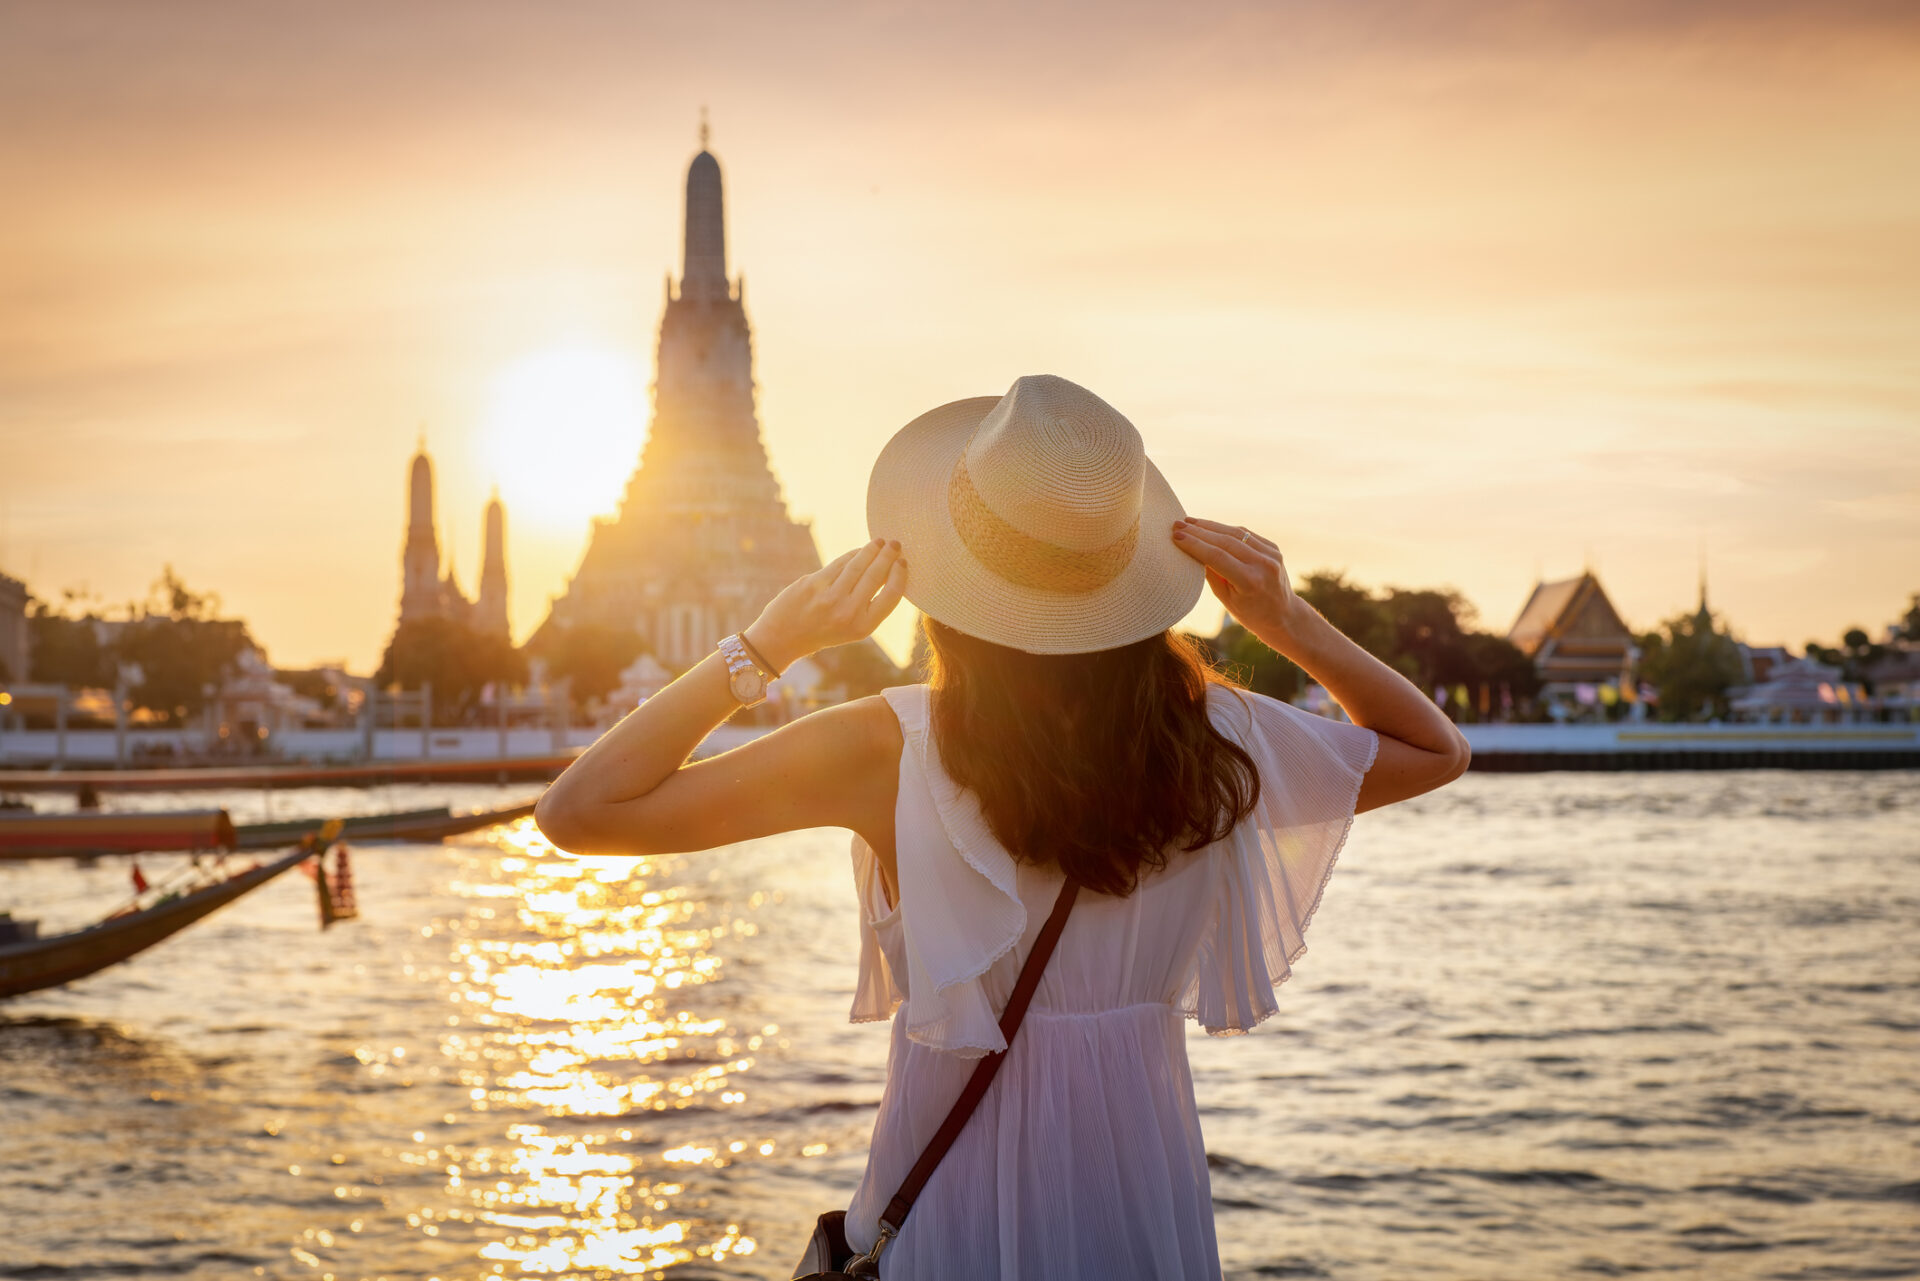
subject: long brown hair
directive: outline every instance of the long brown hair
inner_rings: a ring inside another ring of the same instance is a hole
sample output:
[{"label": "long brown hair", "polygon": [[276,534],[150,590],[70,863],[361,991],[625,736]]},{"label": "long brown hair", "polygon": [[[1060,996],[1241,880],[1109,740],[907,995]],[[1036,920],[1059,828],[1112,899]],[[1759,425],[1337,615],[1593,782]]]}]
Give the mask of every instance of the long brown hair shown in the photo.
[{"label": "long brown hair", "polygon": [[1088,889],[1123,897],[1135,890],[1144,871],[1164,867],[1173,851],[1193,851],[1224,837],[1250,813],[1259,795],[1258,773],[1248,753],[1213,727],[1207,712],[1207,685],[1219,681],[1193,640],[1169,631],[1116,649],[1071,655],[1037,655],[989,643],[924,618],[929,644],[933,731],[948,776],[976,794],[995,838],[1019,861],[1054,866]]}]

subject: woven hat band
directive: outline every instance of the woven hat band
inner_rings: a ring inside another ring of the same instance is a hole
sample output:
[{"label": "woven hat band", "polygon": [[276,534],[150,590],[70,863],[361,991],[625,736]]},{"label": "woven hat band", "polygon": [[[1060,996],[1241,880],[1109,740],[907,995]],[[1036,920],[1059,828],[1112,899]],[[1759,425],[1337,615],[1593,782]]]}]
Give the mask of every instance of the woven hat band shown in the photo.
[{"label": "woven hat band", "polygon": [[1038,539],[1009,524],[989,507],[974,486],[963,457],[954,466],[948,488],[948,509],[960,540],[980,563],[1003,579],[1023,587],[1069,594],[1088,594],[1112,583],[1131,562],[1138,540],[1140,522],[1137,514],[1124,535],[1105,546],[1089,551],[1077,551]]}]

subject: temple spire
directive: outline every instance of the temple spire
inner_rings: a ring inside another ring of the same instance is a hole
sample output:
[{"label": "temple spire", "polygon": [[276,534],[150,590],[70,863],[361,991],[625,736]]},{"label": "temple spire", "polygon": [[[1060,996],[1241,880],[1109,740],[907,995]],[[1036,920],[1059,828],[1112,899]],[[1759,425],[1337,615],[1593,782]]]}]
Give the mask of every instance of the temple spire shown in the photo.
[{"label": "temple spire", "polygon": [[507,606],[507,579],[504,531],[504,508],[496,485],[485,511],[482,567],[475,604],[474,624],[478,631],[507,639],[510,631]]},{"label": "temple spire", "polygon": [[438,613],[440,561],[436,529],[432,464],[426,450],[423,430],[418,450],[410,463],[408,493],[408,524],[403,550],[402,621]]},{"label": "temple spire", "polygon": [[729,296],[726,268],[722,180],[718,162],[706,148],[709,132],[703,116],[701,131],[702,149],[691,162],[686,182],[683,273],[680,296],[695,301],[726,301]]}]

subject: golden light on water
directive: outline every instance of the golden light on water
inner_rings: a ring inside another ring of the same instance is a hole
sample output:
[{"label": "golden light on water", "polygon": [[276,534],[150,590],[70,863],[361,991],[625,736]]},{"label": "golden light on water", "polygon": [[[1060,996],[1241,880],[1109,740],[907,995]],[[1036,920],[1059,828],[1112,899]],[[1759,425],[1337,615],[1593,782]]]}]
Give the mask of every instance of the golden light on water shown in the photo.
[{"label": "golden light on water", "polygon": [[[663,865],[639,859],[566,857],[555,852],[527,819],[493,836],[504,856],[490,861],[494,879],[457,880],[453,888],[483,920],[512,901],[518,929],[451,943],[450,998],[460,1007],[441,1039],[442,1055],[457,1068],[472,1111],[504,1114],[498,1147],[429,1146],[422,1131],[409,1163],[443,1173],[448,1200],[466,1206],[485,1237],[477,1252],[499,1272],[557,1276],[662,1273],[695,1260],[717,1262],[753,1253],[758,1243],[736,1223],[701,1222],[678,1171],[775,1154],[774,1142],[754,1135],[694,1142],[648,1119],[698,1105],[708,1114],[747,1103],[755,1051],[779,1029],[769,1025],[744,1035],[699,1007],[700,990],[722,972],[717,943],[753,929],[748,922],[710,920],[710,906],[676,888],[651,888]],[[438,1225],[423,1215],[417,1228],[432,1236]]]}]

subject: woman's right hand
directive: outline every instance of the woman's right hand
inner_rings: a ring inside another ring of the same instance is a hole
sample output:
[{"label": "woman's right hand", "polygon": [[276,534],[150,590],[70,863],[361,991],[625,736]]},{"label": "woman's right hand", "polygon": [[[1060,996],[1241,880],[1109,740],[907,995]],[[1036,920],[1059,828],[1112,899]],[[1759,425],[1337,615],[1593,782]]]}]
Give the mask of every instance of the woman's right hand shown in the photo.
[{"label": "woman's right hand", "polygon": [[1356,808],[1366,810],[1419,795],[1454,779],[1467,768],[1471,753],[1464,737],[1426,695],[1398,673],[1339,632],[1293,592],[1281,552],[1272,542],[1243,528],[1201,519],[1177,521],[1172,537],[1179,548],[1206,567],[1208,581],[1230,614],[1263,642],[1302,668],[1309,678],[1323,685],[1356,724],[1376,731],[1380,737],[1375,761],[1362,780]]},{"label": "woman's right hand", "polygon": [[1175,523],[1172,536],[1177,547],[1205,567],[1207,580],[1217,598],[1240,624],[1277,651],[1284,653],[1303,605],[1293,591],[1281,551],[1272,541],[1241,526],[1232,526],[1200,518],[1185,518]]},{"label": "woman's right hand", "polygon": [[894,609],[903,596],[907,569],[897,541],[873,540],[837,558],[818,571],[796,580],[775,597],[745,632],[746,642],[783,672],[796,660],[832,646],[867,638]]}]

